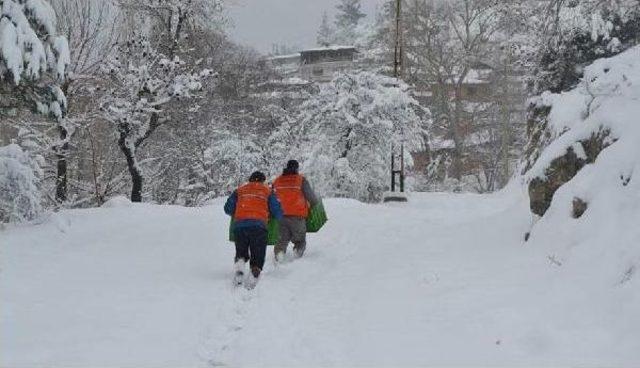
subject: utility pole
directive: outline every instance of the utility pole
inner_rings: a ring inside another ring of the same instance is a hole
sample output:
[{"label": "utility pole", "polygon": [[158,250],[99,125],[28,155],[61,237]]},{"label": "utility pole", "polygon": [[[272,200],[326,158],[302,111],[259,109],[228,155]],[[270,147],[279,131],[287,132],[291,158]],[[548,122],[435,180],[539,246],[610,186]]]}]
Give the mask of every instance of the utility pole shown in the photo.
[{"label": "utility pole", "polygon": [[[395,31],[394,64],[394,77],[399,80],[402,79],[403,73],[403,59],[404,49],[403,45],[402,18],[402,0],[396,0],[395,23]],[[400,181],[400,192],[404,192],[404,181],[405,177],[404,168],[404,144],[401,145],[400,160],[400,170],[395,169],[394,160],[392,160],[392,180],[393,182],[392,191],[395,191],[395,175],[398,174]]]},{"label": "utility pole", "polygon": [[402,4],[402,0],[396,0],[395,17],[395,30],[394,53],[394,77],[398,79],[402,79],[403,65],[403,54],[402,33],[401,26],[402,28],[401,20]]},{"label": "utility pole", "polygon": [[[391,194],[383,199],[386,202],[392,201],[401,202],[406,202],[407,199],[405,195],[392,194],[396,192],[396,177],[399,176],[400,193],[404,193],[405,187],[404,143],[402,143],[400,149],[400,167],[396,169],[396,160],[395,147],[391,146]],[[396,0],[395,15],[395,32],[393,76],[398,80],[402,79],[403,71],[403,54],[404,54],[402,38],[402,24],[401,20],[402,4],[402,0]]]}]

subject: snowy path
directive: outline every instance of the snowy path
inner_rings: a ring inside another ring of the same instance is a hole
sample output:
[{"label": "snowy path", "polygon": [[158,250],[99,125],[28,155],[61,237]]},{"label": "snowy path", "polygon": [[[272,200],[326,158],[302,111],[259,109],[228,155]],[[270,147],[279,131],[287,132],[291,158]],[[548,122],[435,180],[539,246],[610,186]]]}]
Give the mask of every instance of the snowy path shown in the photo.
[{"label": "snowy path", "polygon": [[[503,196],[433,195],[416,195],[408,205],[367,205],[345,200],[327,200],[330,222],[320,234],[310,236],[308,254],[302,259],[275,267],[270,252],[263,278],[254,291],[232,288],[230,281],[233,248],[225,241],[227,220],[219,206],[196,209],[148,205],[64,212],[43,225],[0,232],[0,367],[60,366],[149,367],[203,366],[306,366],[530,365],[628,365],[640,361],[640,347],[631,328],[639,324],[616,319],[616,309],[586,303],[587,295],[578,291],[567,297],[566,285],[553,286],[557,277],[545,256],[521,244],[529,220],[526,212]],[[631,338],[620,342],[620,333]],[[614,325],[617,335],[608,332]]]}]

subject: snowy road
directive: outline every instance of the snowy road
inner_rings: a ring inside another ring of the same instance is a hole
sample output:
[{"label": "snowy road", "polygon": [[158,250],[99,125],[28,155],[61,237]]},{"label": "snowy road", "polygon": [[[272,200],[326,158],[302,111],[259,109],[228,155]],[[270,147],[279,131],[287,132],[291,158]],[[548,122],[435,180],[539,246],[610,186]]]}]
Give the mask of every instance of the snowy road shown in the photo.
[{"label": "snowy road", "polygon": [[640,361],[639,318],[630,319],[632,303],[614,290],[596,297],[613,298],[615,303],[593,303],[593,290],[575,289],[561,277],[547,255],[522,243],[530,222],[527,212],[510,196],[415,194],[409,204],[366,205],[346,200],[330,200],[326,203],[331,220],[320,234],[310,235],[308,252],[304,258],[275,267],[270,252],[262,280],[252,292],[231,287],[232,246],[225,241],[227,222],[220,205],[197,209],[144,205],[63,212],[41,225],[8,230],[0,233],[0,367],[58,367],[313,366],[339,366],[512,365],[630,366]]}]

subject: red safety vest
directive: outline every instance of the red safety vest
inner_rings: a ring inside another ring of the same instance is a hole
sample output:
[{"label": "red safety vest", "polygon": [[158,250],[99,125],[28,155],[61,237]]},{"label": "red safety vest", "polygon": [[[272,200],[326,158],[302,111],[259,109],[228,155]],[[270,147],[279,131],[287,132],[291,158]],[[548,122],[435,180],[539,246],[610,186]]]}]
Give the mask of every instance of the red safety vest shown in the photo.
[{"label": "red safety vest", "polygon": [[304,178],[302,175],[294,174],[296,175],[282,175],[275,180],[273,187],[276,195],[280,202],[285,216],[308,217],[309,206],[302,189]]},{"label": "red safety vest", "polygon": [[267,222],[269,217],[268,198],[271,192],[267,186],[261,183],[251,182],[237,188],[237,201],[234,216],[234,220],[238,221],[245,220],[259,220]]}]

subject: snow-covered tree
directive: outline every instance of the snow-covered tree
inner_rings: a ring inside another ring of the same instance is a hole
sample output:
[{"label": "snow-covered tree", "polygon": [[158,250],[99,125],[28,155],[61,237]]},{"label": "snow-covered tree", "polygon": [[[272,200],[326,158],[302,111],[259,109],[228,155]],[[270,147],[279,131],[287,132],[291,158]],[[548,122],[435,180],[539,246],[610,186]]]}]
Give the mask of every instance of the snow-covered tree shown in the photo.
[{"label": "snow-covered tree", "polygon": [[330,24],[329,19],[328,13],[325,11],[322,16],[321,23],[317,33],[316,42],[319,46],[327,46],[331,45],[334,41],[335,35],[334,30]]},{"label": "snow-covered tree", "polygon": [[339,74],[332,82],[322,86],[319,94],[313,97],[302,107],[299,121],[302,137],[290,141],[304,159],[304,169],[314,180],[320,192],[327,195],[357,198],[364,201],[377,201],[388,186],[392,147],[400,147],[403,143],[408,151],[421,148],[424,122],[418,113],[419,107],[417,102],[410,97],[405,84],[398,80],[368,72],[359,72],[351,74]]},{"label": "snow-covered tree", "polygon": [[67,100],[67,108],[64,118],[58,120],[57,138],[53,143],[53,150],[56,156],[57,179],[58,183],[56,193],[58,202],[73,205],[77,200],[78,191],[83,192],[87,186],[82,177],[80,161],[86,158],[78,150],[84,143],[76,140],[79,129],[89,129],[100,107],[95,101],[99,99],[101,79],[99,73],[101,65],[113,51],[119,34],[118,26],[120,22],[119,12],[114,2],[98,0],[51,0],[51,4],[57,16],[59,32],[65,35],[70,45],[70,62],[66,79],[61,86]]},{"label": "snow-covered tree", "polygon": [[0,97],[0,114],[12,108],[19,108],[27,106],[37,108],[58,118],[62,115],[65,107],[65,99],[56,84],[64,79],[66,70],[70,60],[68,44],[65,36],[57,36],[55,13],[48,2],[44,0],[21,1],[15,0],[1,0],[0,5]]},{"label": "snow-covered tree", "polygon": [[266,104],[253,113],[244,117],[247,121],[240,127],[227,123],[216,126],[211,123],[199,131],[208,130],[201,140],[193,139],[195,146],[199,146],[197,153],[190,149],[185,149],[196,155],[187,170],[189,174],[184,177],[179,190],[181,196],[186,204],[194,204],[226,194],[247,178],[250,173],[256,170],[262,170],[270,179],[278,175],[284,164],[293,155],[296,127],[295,120],[290,112],[275,104]]},{"label": "snow-covered tree", "polygon": [[42,211],[40,191],[38,187],[39,179],[42,174],[38,163],[17,144],[14,143],[0,148],[0,222],[17,222],[31,220],[37,217]]},{"label": "snow-covered tree", "polygon": [[[497,97],[497,88],[493,90],[481,86],[488,83],[490,75],[504,72],[492,68],[500,52],[496,36],[502,29],[502,13],[513,4],[488,0],[456,0],[437,2],[422,0],[407,1],[402,15],[401,30],[405,52],[402,71],[406,80],[430,94],[429,106],[434,114],[434,123],[430,131],[433,140],[430,144],[431,164],[426,174],[431,182],[458,183],[452,189],[462,190],[472,179],[475,189],[480,188],[486,189],[493,188],[496,180],[494,153],[500,151],[487,146],[500,145],[501,140],[494,127],[500,120],[493,111],[500,101],[505,101],[504,96]],[[386,11],[395,14],[395,10],[387,7]],[[503,110],[508,111],[511,107],[505,106]],[[505,143],[505,153],[509,149]],[[502,141],[510,142],[508,137]]]},{"label": "snow-covered tree", "polygon": [[335,18],[335,32],[334,43],[347,45],[351,45],[355,43],[358,37],[358,28],[361,23],[361,20],[367,16],[361,10],[361,5],[360,0],[343,0],[336,6],[337,12]]},{"label": "snow-covered tree", "polygon": [[540,41],[532,46],[538,50],[535,54],[536,69],[531,82],[532,91],[537,94],[548,90],[555,93],[573,88],[579,83],[585,66],[597,59],[615,55],[638,43],[640,39],[640,0],[617,0],[613,1],[591,0],[548,0],[546,7],[540,10],[544,15],[533,30],[537,35],[531,39]]},{"label": "snow-covered tree", "polygon": [[143,14],[153,22],[149,25],[152,30],[151,35],[155,37],[155,43],[159,51],[170,57],[179,51],[181,43],[189,34],[188,30],[196,28],[220,30],[225,21],[222,15],[223,2],[219,0],[149,0],[145,1],[133,0],[119,0],[122,7],[131,14],[139,15],[130,17],[129,27],[139,27],[146,22],[138,16]]},{"label": "snow-covered tree", "polygon": [[[533,49],[531,60],[533,74],[529,78],[530,91],[535,95],[543,95],[549,92],[558,93],[568,91],[582,83],[586,66],[601,58],[614,56],[640,43],[640,0],[620,0],[612,1],[582,0],[576,1],[548,0],[546,8],[540,9],[540,13],[545,15],[531,29],[537,36],[531,39],[538,41],[529,46]],[[545,104],[531,103],[528,112],[528,141],[523,162],[523,170],[528,170],[551,141],[554,133],[549,125],[550,109]]]},{"label": "snow-covered tree", "polygon": [[202,89],[202,80],[210,75],[210,71],[206,69],[200,70],[196,67],[188,65],[177,56],[170,58],[160,52],[143,36],[126,42],[118,47],[118,51],[105,70],[111,80],[109,87],[109,93],[102,102],[106,118],[113,124],[118,136],[118,144],[127,161],[127,165],[132,178],[132,187],[131,200],[139,203],[142,199],[143,173],[138,161],[137,150],[154,132],[159,127],[166,122],[167,117],[163,112],[171,102],[191,97],[192,93]]},{"label": "snow-covered tree", "polygon": [[340,28],[347,28],[352,27],[358,24],[360,20],[366,16],[361,10],[361,5],[360,0],[341,0],[341,3],[336,6],[338,13],[336,16],[336,25]]},{"label": "snow-covered tree", "polygon": [[[47,115],[59,123],[63,120],[67,105],[67,101],[60,87],[64,80],[70,60],[68,43],[66,37],[57,35],[55,11],[46,0],[21,1],[15,0],[1,0],[0,8],[0,118],[6,114],[16,115],[20,110],[29,109]],[[58,176],[57,190],[60,194],[66,191],[66,176]],[[58,155],[64,156],[63,144],[54,147]]]}]

